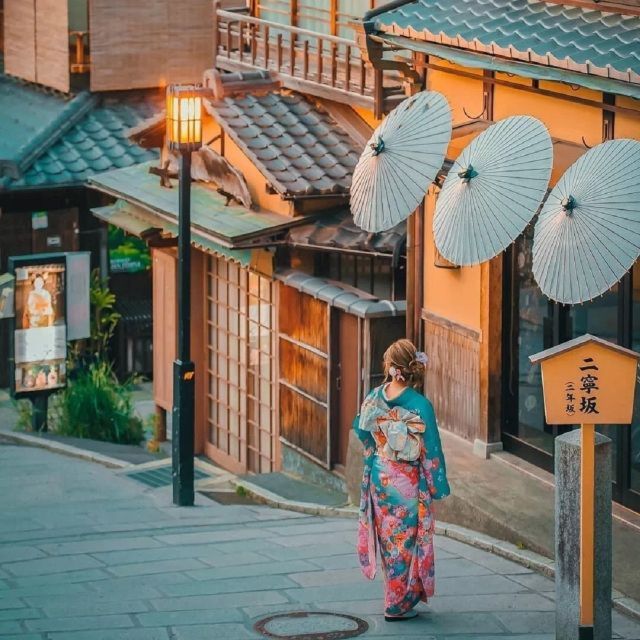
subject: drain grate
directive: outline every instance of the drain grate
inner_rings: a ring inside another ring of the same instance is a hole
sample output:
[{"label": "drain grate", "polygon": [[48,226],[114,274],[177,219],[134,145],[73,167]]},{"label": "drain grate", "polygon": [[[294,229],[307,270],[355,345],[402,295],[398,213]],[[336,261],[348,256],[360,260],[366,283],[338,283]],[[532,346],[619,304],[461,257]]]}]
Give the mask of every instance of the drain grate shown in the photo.
[{"label": "drain grate", "polygon": [[[129,477],[141,483],[154,488],[171,485],[172,483],[172,468],[170,464],[165,466],[159,467],[151,469],[147,469],[126,474]],[[210,476],[196,467],[194,470],[194,477],[196,481]]]},{"label": "drain grate", "polygon": [[344,640],[362,635],[369,629],[368,623],[360,618],[346,614],[327,612],[312,612],[302,611],[298,612],[276,614],[260,620],[254,624],[254,629],[264,636],[276,640]]}]

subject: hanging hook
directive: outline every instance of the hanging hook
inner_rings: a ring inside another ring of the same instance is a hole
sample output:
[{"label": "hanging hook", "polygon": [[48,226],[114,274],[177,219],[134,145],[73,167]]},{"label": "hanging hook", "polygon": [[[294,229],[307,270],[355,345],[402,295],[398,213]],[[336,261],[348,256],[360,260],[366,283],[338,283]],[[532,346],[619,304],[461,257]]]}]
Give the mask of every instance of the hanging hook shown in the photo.
[{"label": "hanging hook", "polygon": [[482,111],[476,116],[471,116],[467,111],[465,107],[463,107],[463,112],[467,118],[473,120],[477,120],[482,118],[482,116],[486,114],[488,106],[488,100],[489,96],[487,91],[483,91],[483,100]]},{"label": "hanging hook", "polygon": [[588,149],[590,149],[599,144],[603,143],[612,139],[611,133],[611,129],[609,121],[605,120],[603,124],[603,136],[601,141],[595,145],[590,146],[586,141],[584,136],[581,137],[583,145]]}]

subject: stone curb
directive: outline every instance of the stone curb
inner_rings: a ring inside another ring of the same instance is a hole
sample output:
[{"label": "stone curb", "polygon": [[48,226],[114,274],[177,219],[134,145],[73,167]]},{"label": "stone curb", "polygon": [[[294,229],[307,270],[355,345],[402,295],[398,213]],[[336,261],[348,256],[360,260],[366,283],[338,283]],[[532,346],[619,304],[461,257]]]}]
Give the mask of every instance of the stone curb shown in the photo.
[{"label": "stone curb", "polygon": [[[521,549],[515,545],[460,526],[443,522],[436,522],[435,533],[491,553],[533,570],[551,579],[555,577],[555,561],[531,550]],[[330,507],[313,503],[299,502],[286,499],[243,479],[233,478],[230,483],[244,490],[258,501],[273,507],[320,516],[357,518],[358,510],[355,506],[339,507]],[[613,589],[612,596],[612,604],[613,608],[630,617],[640,620],[640,603]]]},{"label": "stone curb", "polygon": [[98,453],[40,437],[12,431],[0,430],[0,440],[9,441],[18,444],[42,448],[56,453],[84,460],[101,464],[107,467],[119,469],[135,466],[124,461]]},{"label": "stone curb", "polygon": [[358,517],[358,508],[351,506],[339,507],[335,507],[313,503],[295,501],[287,499],[259,486],[254,484],[249,481],[235,477],[231,477],[229,481],[233,486],[244,490],[255,499],[260,502],[270,506],[292,511],[322,516],[356,518]]}]

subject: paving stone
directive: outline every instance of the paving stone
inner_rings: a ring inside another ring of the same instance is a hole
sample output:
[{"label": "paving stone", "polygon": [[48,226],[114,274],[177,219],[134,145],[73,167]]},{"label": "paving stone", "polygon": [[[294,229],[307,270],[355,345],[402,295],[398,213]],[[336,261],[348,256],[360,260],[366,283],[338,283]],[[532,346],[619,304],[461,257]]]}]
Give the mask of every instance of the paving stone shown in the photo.
[{"label": "paving stone", "polygon": [[[534,633],[536,634],[518,635],[507,634],[497,635],[494,634],[490,635],[465,635],[453,636],[451,640],[478,640],[551,640],[555,640],[555,634],[542,634]],[[441,636],[442,640],[449,637],[447,636]]]},{"label": "paving stone", "polygon": [[3,564],[40,558],[45,557],[45,553],[34,547],[30,546],[12,546],[7,548],[0,548],[0,564]]},{"label": "paving stone", "polygon": [[459,596],[438,596],[429,602],[430,609],[435,612],[494,612],[515,610],[524,611],[554,611],[554,603],[538,594],[526,593],[519,594],[473,595],[467,595],[463,598]]},{"label": "paving stone", "polygon": [[115,636],[113,631],[109,630],[95,631],[86,631],[55,633],[49,633],[46,640],[149,640],[175,640],[169,636],[167,629],[163,628],[152,629],[148,629],[120,629]]},{"label": "paving stone", "polygon": [[93,553],[92,556],[105,564],[114,565],[118,565],[133,564],[145,562],[153,562],[167,560],[176,560],[184,558],[195,558],[200,560],[209,559],[214,559],[222,554],[215,543],[208,545],[189,545],[184,547],[172,546],[162,546],[158,545],[157,548],[142,549],[126,551],[116,551],[100,553]]},{"label": "paving stone", "polygon": [[161,561],[154,562],[119,565],[110,567],[110,571],[117,576],[122,577],[141,575],[145,575],[175,571],[185,571],[207,567],[205,564],[193,558]]},{"label": "paving stone", "polygon": [[302,559],[322,559],[326,557],[339,556],[351,554],[357,558],[355,544],[340,543],[334,544],[329,544],[325,542],[324,544],[307,545],[294,548],[275,548],[262,550],[261,553],[275,560]]},{"label": "paving stone", "polygon": [[130,538],[98,539],[76,542],[48,544],[40,545],[40,549],[51,555],[61,556],[61,555],[85,553],[94,555],[99,552],[123,550],[148,549],[152,547],[159,547],[162,545],[157,541],[147,537],[134,537]]},{"label": "paving stone", "polygon": [[257,591],[271,591],[293,587],[297,584],[286,576],[280,575],[268,575],[266,576],[255,576],[231,579],[204,581],[194,581],[187,583],[175,585],[169,585],[160,588],[167,596],[186,596],[209,595],[228,593],[241,593],[248,590]]},{"label": "paving stone", "polygon": [[640,640],[640,621],[632,619],[622,615],[617,611],[612,611],[612,622],[613,630],[628,640]]},{"label": "paving stone", "polygon": [[355,533],[351,532],[346,533],[340,531],[332,535],[322,534],[298,535],[278,537],[273,541],[284,547],[299,547],[311,545],[325,545],[329,542],[338,545],[342,543],[351,543],[352,548],[355,549],[356,541]]},{"label": "paving stone", "polygon": [[458,556],[466,558],[484,567],[492,570],[493,572],[507,575],[533,573],[531,569],[525,567],[517,564],[511,561],[470,546],[455,540],[445,538],[440,542],[444,550]]},{"label": "paving stone", "polygon": [[17,635],[2,635],[2,640],[42,640],[43,636],[40,634],[21,634]]},{"label": "paving stone", "polygon": [[379,596],[382,600],[382,585],[378,583],[373,582],[363,579],[362,583],[358,585],[330,585],[319,587],[315,587],[295,589],[289,589],[284,593],[294,601],[305,603],[315,603],[315,604],[339,600],[350,601],[367,600]]},{"label": "paving stone", "polygon": [[[228,541],[230,537],[228,531],[224,530],[222,531],[211,531],[199,533],[166,535],[156,536],[156,539],[166,544],[186,545],[195,544],[206,544],[219,541],[224,542]],[[265,533],[263,529],[242,528],[234,532],[233,537],[234,540],[250,540],[254,538],[265,538]]]},{"label": "paving stone", "polygon": [[324,586],[329,584],[336,585],[360,583],[366,579],[359,568],[349,568],[347,569],[341,569],[295,573],[290,574],[290,578],[300,585],[304,587]]},{"label": "paving stone", "polygon": [[[466,633],[487,634],[503,634],[505,630],[492,614],[486,613],[437,613],[421,612],[415,623],[411,622],[403,623],[402,632],[405,637],[421,637],[425,634],[433,634],[439,636],[455,636]],[[396,624],[385,621],[384,616],[380,613],[367,619],[373,621],[373,635],[384,635],[396,632]]]},{"label": "paving stone", "polygon": [[75,600],[71,599],[66,603],[46,605],[41,607],[48,617],[53,618],[57,618],[72,617],[77,614],[79,610],[85,615],[90,616],[104,616],[113,614],[136,613],[148,611],[149,607],[144,603],[140,601],[96,601],[84,603],[80,606]]},{"label": "paving stone", "polygon": [[222,567],[215,567],[190,571],[186,572],[188,576],[200,581],[231,578],[231,579],[252,576],[262,576],[282,574],[291,574],[296,572],[311,571],[322,573],[319,568],[304,560],[294,560],[287,562],[287,561],[275,563],[273,561],[256,564],[238,565],[233,565]]},{"label": "paving stone", "polygon": [[153,612],[138,614],[135,616],[142,626],[149,627],[195,625],[234,622],[240,622],[244,619],[240,610],[228,608],[230,609],[198,610],[172,611]]},{"label": "paving stone", "polygon": [[354,538],[357,532],[357,521],[353,520],[335,520],[316,522],[312,520],[305,523],[296,522],[285,526],[280,526],[280,524],[276,527],[267,527],[268,530],[279,536],[300,535],[327,534],[332,535],[340,531],[344,531],[353,534]]},{"label": "paving stone", "polygon": [[541,575],[536,573],[528,574],[517,575],[513,574],[508,576],[509,579],[526,587],[534,591],[543,592],[551,592],[555,591],[555,585],[554,581]]},{"label": "paving stone", "polygon": [[9,565],[5,565],[12,574],[18,577],[23,576],[33,576],[47,574],[64,573],[68,571],[100,567],[101,563],[87,555],[74,555],[76,556],[46,558],[14,563]]},{"label": "paving stone", "polygon": [[207,609],[223,609],[231,607],[242,607],[250,604],[261,605],[276,605],[288,602],[287,598],[281,593],[274,591],[261,591],[257,592],[251,592],[198,596],[192,596],[165,598],[152,601],[153,607],[159,611],[177,611]]},{"label": "paving stone", "polygon": [[464,558],[455,558],[439,559],[437,556],[435,561],[436,573],[436,579],[439,580],[445,578],[464,577],[473,576],[492,575],[491,570],[478,564]]},{"label": "paving stone", "polygon": [[19,609],[10,609],[0,610],[0,621],[13,620],[24,620],[34,618],[41,618],[41,613],[35,609],[29,608],[21,608]]},{"label": "paving stone", "polygon": [[[150,574],[127,577],[113,577],[109,580],[103,580],[86,584],[91,590],[101,594],[115,593],[118,594],[147,590],[156,592],[158,587],[171,584],[180,584],[193,581],[190,577],[182,573],[164,573],[160,574]],[[141,595],[142,598],[152,597],[154,596]]]},{"label": "paving stone", "polygon": [[359,568],[360,567],[358,558],[353,548],[350,553],[336,556],[326,556],[322,558],[318,557],[314,558],[309,558],[307,561],[317,567],[328,570],[339,569],[346,569]]},{"label": "paving stone", "polygon": [[1,637],[7,634],[16,634],[22,632],[22,627],[20,621],[14,620],[8,621],[0,621],[0,637]]},{"label": "paving stone", "polygon": [[494,614],[509,632],[514,633],[555,633],[555,615],[547,612],[531,612],[511,611],[509,612],[499,612]]},{"label": "paving stone", "polygon": [[6,598],[0,598],[0,610],[9,609],[13,609],[24,608],[25,604],[16,597],[10,597]]},{"label": "paving stone", "polygon": [[63,595],[67,597],[74,596],[77,594],[86,594],[88,590],[85,584],[79,583],[63,584],[49,583],[42,585],[36,585],[28,587],[19,587],[11,589],[11,596],[17,598],[29,598],[44,595],[48,596]]},{"label": "paving stone", "polygon": [[106,616],[89,616],[49,619],[30,620],[26,622],[27,629],[31,631],[42,632],[70,631],[89,630],[120,629],[134,626],[130,617],[125,615],[110,615]]},{"label": "paving stone", "polygon": [[86,570],[72,571],[66,573],[49,574],[42,576],[31,576],[27,577],[13,578],[11,581],[21,588],[27,588],[33,586],[56,584],[69,584],[89,582],[108,579],[112,577],[103,569],[90,569]]},{"label": "paving stone", "polygon": [[516,592],[523,592],[527,591],[526,587],[519,585],[500,575],[466,576],[462,579],[458,578],[439,578],[436,572],[436,596],[463,595],[502,594],[510,594]]},{"label": "paving stone", "polygon": [[245,550],[241,554],[235,555],[218,553],[210,557],[199,557],[203,562],[215,568],[231,567],[235,566],[239,567],[248,564],[268,563],[273,561],[273,559],[265,555],[250,551]]},{"label": "paving stone", "polygon": [[263,639],[263,636],[241,624],[214,624],[203,626],[174,626],[172,632],[172,638],[179,640],[203,640],[203,638],[211,638],[229,640]]}]

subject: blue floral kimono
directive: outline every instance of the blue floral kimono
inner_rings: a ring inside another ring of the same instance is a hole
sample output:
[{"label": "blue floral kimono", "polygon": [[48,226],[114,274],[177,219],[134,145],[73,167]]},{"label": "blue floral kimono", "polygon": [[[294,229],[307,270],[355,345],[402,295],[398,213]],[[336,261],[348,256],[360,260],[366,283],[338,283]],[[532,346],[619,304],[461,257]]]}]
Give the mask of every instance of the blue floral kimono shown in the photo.
[{"label": "blue floral kimono", "polygon": [[383,386],[379,386],[368,395],[354,423],[355,432],[364,445],[364,462],[358,534],[358,551],[360,564],[365,576],[372,580],[376,573],[376,550],[379,549],[385,580],[385,614],[397,616],[409,611],[420,601],[425,601],[435,593],[433,536],[435,524],[431,508],[431,500],[443,498],[450,493],[442,449],[433,407],[428,399],[412,388],[407,388],[393,400],[387,400]]}]

